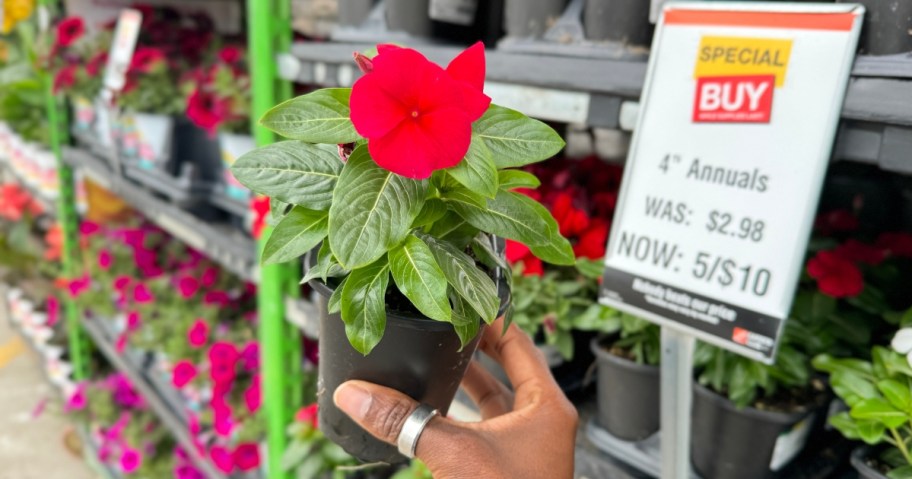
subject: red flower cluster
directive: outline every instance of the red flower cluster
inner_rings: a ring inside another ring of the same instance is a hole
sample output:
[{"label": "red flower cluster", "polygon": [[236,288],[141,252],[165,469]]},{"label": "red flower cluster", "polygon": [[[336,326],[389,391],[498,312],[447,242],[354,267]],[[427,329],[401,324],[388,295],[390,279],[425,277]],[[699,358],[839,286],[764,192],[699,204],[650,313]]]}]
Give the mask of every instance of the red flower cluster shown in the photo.
[{"label": "red flower cluster", "polygon": [[17,183],[11,182],[0,185],[0,218],[12,221],[19,221],[26,214],[33,217],[39,215],[44,211],[42,207],[29,193]]},{"label": "red flower cluster", "polygon": [[485,69],[484,45],[479,42],[462,52],[444,69],[430,61],[416,50],[390,45],[378,45],[378,55],[369,62],[360,61],[362,68],[371,68],[354,84],[350,100],[351,119],[358,133],[368,139],[368,147],[372,157],[379,166],[403,176],[418,179],[428,178],[433,171],[452,167],[461,162],[469,148],[472,123],[483,115],[492,101],[483,92]]},{"label": "red flower cluster", "polygon": [[219,90],[219,85],[225,83],[227,77],[230,83],[242,88],[249,83],[249,76],[243,63],[244,55],[243,48],[236,46],[225,46],[217,55],[218,61],[210,67],[197,69],[189,76],[196,85],[187,102],[186,114],[191,121],[211,134],[215,134],[220,125],[229,122],[245,120],[247,116],[247,110],[246,99]]},{"label": "red flower cluster", "polygon": [[85,33],[85,25],[83,19],[80,17],[66,17],[57,25],[55,43],[55,47],[68,47],[74,44]]},{"label": "red flower cluster", "polygon": [[[555,159],[526,168],[543,182],[538,190],[520,189],[516,190],[543,203],[551,212],[558,224],[561,234],[569,239],[578,258],[597,259],[604,257],[607,240],[619,190],[622,170],[619,166],[606,163],[595,157],[588,157],[581,160],[565,159]],[[506,255],[509,263],[523,262],[525,274],[543,275],[544,271],[542,262],[531,253],[528,247],[514,241],[507,241]]]},{"label": "red flower cluster", "polygon": [[818,287],[822,293],[835,298],[850,297],[859,295],[864,287],[863,277],[859,268],[852,262],[840,256],[834,251],[822,251],[808,261],[807,268],[808,274],[817,281]]}]

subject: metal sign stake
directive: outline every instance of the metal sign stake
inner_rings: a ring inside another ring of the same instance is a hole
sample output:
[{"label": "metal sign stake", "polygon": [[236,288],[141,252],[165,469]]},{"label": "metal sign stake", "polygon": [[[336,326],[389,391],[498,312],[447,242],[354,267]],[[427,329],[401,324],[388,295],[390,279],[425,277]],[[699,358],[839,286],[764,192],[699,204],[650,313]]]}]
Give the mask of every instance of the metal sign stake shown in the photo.
[{"label": "metal sign stake", "polygon": [[661,346],[662,350],[660,372],[661,395],[660,404],[661,444],[661,479],[684,479],[690,476],[690,433],[691,419],[693,355],[695,340],[692,335],[667,327],[661,327]]}]

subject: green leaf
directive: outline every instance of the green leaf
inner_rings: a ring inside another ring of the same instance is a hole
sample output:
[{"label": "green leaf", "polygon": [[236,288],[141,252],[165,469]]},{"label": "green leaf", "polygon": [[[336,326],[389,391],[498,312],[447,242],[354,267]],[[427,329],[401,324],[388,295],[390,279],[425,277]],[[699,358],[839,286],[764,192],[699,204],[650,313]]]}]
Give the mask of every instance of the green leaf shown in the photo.
[{"label": "green leaf", "polygon": [[261,125],[287,138],[314,143],[340,144],[353,142],[360,138],[350,119],[349,99],[351,92],[351,88],[324,88],[286,101],[268,110],[260,121]]},{"label": "green leaf", "polygon": [[343,168],[343,164],[339,159],[334,146],[317,145],[296,141],[283,141],[256,149],[240,157],[230,169],[239,182],[253,191],[287,203],[304,206],[314,210],[325,210],[330,206],[334,187]]},{"label": "green leaf", "polygon": [[422,208],[427,194],[427,181],[410,179],[395,174],[378,166],[370,157],[367,148],[362,146],[357,148],[351,155],[340,176],[329,212],[329,239],[332,252],[343,267],[353,270],[375,262],[391,248],[401,243],[409,232],[412,223]]},{"label": "green leaf", "polygon": [[286,203],[274,198],[270,198],[269,205],[270,203],[270,213],[272,222],[273,225],[277,223],[292,209],[293,205]]},{"label": "green leaf", "polygon": [[883,439],[885,432],[885,425],[879,421],[875,420],[858,420],[857,425],[858,437],[868,444],[872,445],[879,444]]},{"label": "green leaf", "polygon": [[907,422],[908,416],[904,412],[897,409],[885,400],[881,398],[871,398],[860,401],[851,407],[850,414],[853,418],[860,419],[867,419],[876,420],[882,423],[889,428],[896,428]]},{"label": "green leaf", "polygon": [[330,314],[340,313],[341,309],[342,292],[345,284],[348,280],[348,277],[345,277],[336,288],[333,293],[328,300],[327,305],[327,309]]},{"label": "green leaf", "polygon": [[892,406],[908,415],[912,413],[912,393],[908,384],[894,379],[886,379],[878,382],[877,387],[887,400]]},{"label": "green leaf", "polygon": [[575,264],[578,271],[586,278],[598,280],[604,275],[604,261],[600,260],[594,260],[586,258],[578,258]]},{"label": "green leaf", "polygon": [[499,189],[508,190],[515,188],[538,188],[541,184],[539,179],[534,174],[520,170],[500,170],[498,173],[498,177]]},{"label": "green leaf", "polygon": [[313,443],[309,443],[301,441],[292,441],[286,449],[281,458],[281,469],[284,471],[290,471],[300,464],[309,453],[311,451]]},{"label": "green leaf", "polygon": [[537,257],[546,262],[557,265],[573,265],[575,261],[575,257],[572,247],[567,239],[560,235],[556,227],[551,231],[550,242],[544,245],[529,245],[530,251]]},{"label": "green leaf", "polygon": [[325,466],[323,457],[317,454],[313,454],[306,457],[303,461],[297,468],[295,472],[297,479],[312,479],[318,477],[320,473],[324,471]]},{"label": "green leaf", "polygon": [[912,465],[906,465],[897,468],[890,471],[886,474],[887,478],[892,479],[912,479]]},{"label": "green leaf", "polygon": [[458,191],[454,191],[444,199],[451,204],[453,210],[473,226],[483,231],[505,238],[521,242],[527,245],[546,245],[550,240],[550,225],[542,216],[540,211],[521,199],[526,197],[515,193],[500,191],[494,199],[487,200],[487,207],[481,207],[473,202],[466,199],[464,194]]},{"label": "green leaf", "polygon": [[879,398],[880,396],[874,384],[857,373],[843,369],[834,371],[831,375],[830,381],[834,391],[850,408],[865,400],[875,398]]},{"label": "green leaf", "polygon": [[270,235],[264,246],[262,260],[264,264],[273,264],[285,262],[298,258],[312,249],[325,238],[328,230],[328,217],[327,212],[310,210],[296,205],[276,226]]},{"label": "green leaf", "polygon": [[477,335],[480,328],[480,318],[471,308],[462,297],[459,296],[451,286],[449,289],[449,296],[453,302],[452,317],[452,322],[455,331],[460,340],[461,346],[460,350],[468,344]]},{"label": "green leaf", "polygon": [[488,197],[492,198],[496,195],[498,187],[498,172],[489,149],[485,146],[484,141],[477,136],[473,136],[469,149],[464,159],[457,165],[447,170],[450,176],[467,188]]},{"label": "green leaf", "polygon": [[424,205],[412,224],[412,228],[419,228],[434,223],[442,218],[447,213],[448,209],[445,202],[437,198],[430,198],[425,201]]},{"label": "green leaf", "polygon": [[564,147],[565,142],[554,130],[538,120],[533,120],[514,110],[492,104],[484,115],[473,124],[473,133],[482,138],[493,155],[494,161],[498,168],[517,167],[547,159],[558,153]]},{"label": "green leaf", "polygon": [[482,235],[474,237],[471,246],[476,258],[491,269],[500,268],[506,274],[511,270],[503,255],[497,253],[494,249],[490,238]]},{"label": "green leaf", "polygon": [[328,241],[323,241],[319,250],[316,263],[313,267],[309,268],[300,283],[304,284],[315,278],[319,278],[325,283],[329,277],[337,277],[347,275],[348,271],[341,267],[332,255]]},{"label": "green leaf", "polygon": [[401,245],[391,250],[388,255],[390,270],[398,288],[412,303],[419,311],[428,317],[440,321],[450,321],[452,313],[447,294],[447,280],[443,272],[435,260],[428,246],[419,238],[410,234]]},{"label": "green leaf", "polygon": [[352,270],[343,287],[341,298],[341,314],[348,340],[356,350],[366,356],[381,340],[385,329],[386,321],[386,312],[385,297],[389,280],[389,264],[384,256],[368,266]]},{"label": "green leaf", "polygon": [[430,247],[431,252],[444,274],[448,282],[454,289],[486,323],[491,324],[496,318],[500,303],[496,286],[491,278],[480,270],[473,259],[447,242],[438,240],[432,236],[420,234],[420,238]]},{"label": "green leaf", "polygon": [[838,430],[839,430],[842,435],[848,439],[853,440],[857,440],[861,438],[857,421],[852,419],[848,412],[845,411],[834,415],[829,418],[829,423]]}]

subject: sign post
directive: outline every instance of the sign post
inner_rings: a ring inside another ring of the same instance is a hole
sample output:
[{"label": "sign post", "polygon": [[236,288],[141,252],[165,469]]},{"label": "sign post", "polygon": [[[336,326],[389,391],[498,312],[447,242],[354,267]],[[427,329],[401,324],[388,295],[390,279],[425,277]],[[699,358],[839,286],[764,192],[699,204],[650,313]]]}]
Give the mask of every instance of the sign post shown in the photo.
[{"label": "sign post", "polygon": [[670,2],[664,7],[654,38],[648,73],[607,252],[601,302],[662,325],[662,478],[683,478],[689,475],[689,453],[692,358],[695,338],[766,363],[774,362],[778,342],[791,306],[839,118],[864,11],[862,6],[847,4],[825,5],[754,3],[706,3]]}]

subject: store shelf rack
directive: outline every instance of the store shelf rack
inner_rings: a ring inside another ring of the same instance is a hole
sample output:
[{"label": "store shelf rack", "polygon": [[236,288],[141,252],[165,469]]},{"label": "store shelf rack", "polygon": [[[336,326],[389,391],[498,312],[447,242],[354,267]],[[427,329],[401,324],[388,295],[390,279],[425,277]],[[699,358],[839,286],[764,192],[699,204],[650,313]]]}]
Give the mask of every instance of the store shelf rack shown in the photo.
[{"label": "store shelf rack", "polygon": [[66,148],[64,152],[64,160],[67,164],[80,170],[95,182],[117,195],[163,229],[189,246],[205,254],[228,270],[249,281],[256,281],[258,275],[255,242],[240,231],[228,225],[208,223],[130,182],[117,174],[109,167],[109,163],[97,152],[102,150],[91,150],[79,148]]},{"label": "store shelf rack", "polygon": [[115,368],[127,376],[131,383],[142,395],[149,406],[159,418],[163,426],[172,434],[175,439],[187,452],[197,467],[210,479],[224,479],[228,477],[216,469],[212,464],[197,448],[188,430],[186,422],[182,420],[179,405],[169,402],[142,372],[141,368],[131,360],[129,355],[118,354],[114,346],[114,342],[108,337],[98,319],[90,317],[84,317],[82,324],[85,331],[99,350]]}]

